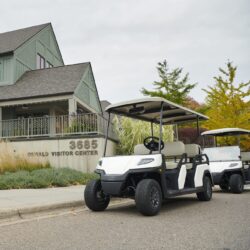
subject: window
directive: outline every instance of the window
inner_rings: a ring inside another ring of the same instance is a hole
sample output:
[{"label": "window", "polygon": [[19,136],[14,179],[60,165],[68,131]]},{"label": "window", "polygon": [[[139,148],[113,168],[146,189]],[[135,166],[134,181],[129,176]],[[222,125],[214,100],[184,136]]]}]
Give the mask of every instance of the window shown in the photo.
[{"label": "window", "polygon": [[37,54],[37,69],[44,69],[45,67],[45,61],[44,57],[43,57],[39,54]]},{"label": "window", "polygon": [[46,61],[46,68],[52,68],[54,66],[48,61]]}]

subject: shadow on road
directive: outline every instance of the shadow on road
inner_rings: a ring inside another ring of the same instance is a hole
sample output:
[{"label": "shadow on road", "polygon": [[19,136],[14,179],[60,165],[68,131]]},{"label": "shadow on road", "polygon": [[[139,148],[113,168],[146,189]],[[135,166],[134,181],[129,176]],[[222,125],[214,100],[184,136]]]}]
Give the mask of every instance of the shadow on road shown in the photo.
[{"label": "shadow on road", "polygon": [[[189,206],[195,206],[200,204],[200,201],[195,196],[193,197],[180,197],[167,199],[167,200],[163,202],[161,210],[161,213],[168,212],[175,210],[181,209],[185,206],[186,209]],[[104,212],[107,213],[124,213],[129,214],[127,213],[133,214],[137,214],[137,210],[134,202],[131,200],[132,201],[128,203],[130,204],[126,204],[117,206],[110,207]]]},{"label": "shadow on road", "polygon": [[[213,189],[213,193],[224,194],[235,194],[230,192],[231,191],[224,191],[219,189],[215,189],[214,191]],[[244,193],[249,193],[250,191],[250,189],[246,189],[246,187],[243,192]],[[237,195],[236,193],[235,195]]]}]

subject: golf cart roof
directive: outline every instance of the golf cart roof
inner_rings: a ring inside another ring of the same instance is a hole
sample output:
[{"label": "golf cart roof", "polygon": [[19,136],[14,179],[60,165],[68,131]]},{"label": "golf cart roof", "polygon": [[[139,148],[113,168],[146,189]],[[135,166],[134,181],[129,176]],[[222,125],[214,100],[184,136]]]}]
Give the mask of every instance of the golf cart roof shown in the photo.
[{"label": "golf cart roof", "polygon": [[221,136],[234,136],[241,135],[250,134],[250,130],[243,129],[239,128],[221,128],[223,129],[219,129],[206,131],[201,134],[202,136],[206,135]]},{"label": "golf cart roof", "polygon": [[196,121],[197,119],[202,120],[207,120],[208,117],[199,113],[186,108],[160,97],[150,97],[146,98],[142,98],[110,105],[106,109],[105,111],[119,115],[133,118],[150,122],[159,123],[160,121],[160,114],[161,106],[163,103],[163,124],[174,124],[186,122]]}]

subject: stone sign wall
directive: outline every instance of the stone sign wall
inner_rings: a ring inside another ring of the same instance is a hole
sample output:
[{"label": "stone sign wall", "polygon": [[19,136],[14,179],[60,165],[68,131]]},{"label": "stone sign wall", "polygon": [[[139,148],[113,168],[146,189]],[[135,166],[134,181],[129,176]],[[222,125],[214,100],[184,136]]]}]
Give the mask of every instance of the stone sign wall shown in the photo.
[{"label": "stone sign wall", "polygon": [[[98,161],[103,155],[105,139],[103,138],[80,138],[76,139],[59,139],[37,140],[22,141],[8,142],[0,142],[0,152],[6,152],[12,155],[20,156],[24,157],[33,161],[36,160],[42,162],[50,162],[51,166],[59,168],[66,167],[72,168],[84,172],[93,172],[96,166]],[[107,151],[106,155],[111,156],[115,154],[116,143],[108,139]]]}]

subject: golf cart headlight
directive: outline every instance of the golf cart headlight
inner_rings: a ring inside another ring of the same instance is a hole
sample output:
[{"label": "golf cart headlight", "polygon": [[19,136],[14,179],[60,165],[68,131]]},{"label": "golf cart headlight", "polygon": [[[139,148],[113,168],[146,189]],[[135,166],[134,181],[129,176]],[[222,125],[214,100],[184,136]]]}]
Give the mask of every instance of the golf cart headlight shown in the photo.
[{"label": "golf cart headlight", "polygon": [[138,163],[137,165],[142,165],[150,163],[154,161],[154,159],[152,158],[143,158],[145,159],[141,159]]}]

